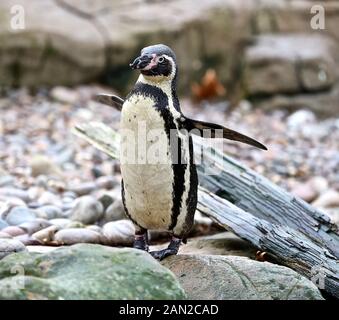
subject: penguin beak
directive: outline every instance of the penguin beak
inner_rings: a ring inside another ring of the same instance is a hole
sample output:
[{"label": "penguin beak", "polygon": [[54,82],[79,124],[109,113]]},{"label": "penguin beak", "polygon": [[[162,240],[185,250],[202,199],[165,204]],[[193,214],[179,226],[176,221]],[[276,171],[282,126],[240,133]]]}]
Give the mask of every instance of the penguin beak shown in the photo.
[{"label": "penguin beak", "polygon": [[152,61],[153,57],[154,56],[149,54],[145,54],[138,57],[131,63],[128,65],[133,69],[138,69],[143,70],[147,68],[150,64]]}]

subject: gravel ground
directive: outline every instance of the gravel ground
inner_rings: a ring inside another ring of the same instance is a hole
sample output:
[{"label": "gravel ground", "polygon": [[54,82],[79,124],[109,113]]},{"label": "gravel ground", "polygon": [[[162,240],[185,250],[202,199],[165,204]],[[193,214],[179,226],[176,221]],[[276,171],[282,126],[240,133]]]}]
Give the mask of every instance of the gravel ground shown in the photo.
[{"label": "gravel ground", "polygon": [[[101,121],[115,128],[119,127],[119,113],[111,108],[96,103],[90,100],[92,94],[111,91],[95,85],[82,86],[71,89],[56,87],[51,90],[41,90],[33,95],[24,89],[7,92],[0,100],[0,238],[15,237],[25,244],[35,244],[30,235],[49,226],[48,232],[38,236],[41,243],[70,244],[84,239],[88,242],[115,244],[130,244],[133,239],[133,229],[128,221],[123,220],[123,210],[120,197],[120,187],[119,164],[72,133],[71,129],[75,124],[91,121]],[[337,224],[339,212],[339,119],[319,119],[310,111],[302,110],[289,114],[283,111],[274,111],[266,114],[260,110],[253,110],[249,102],[245,101],[230,113],[226,113],[227,103],[223,102],[194,105],[187,99],[182,99],[182,109],[185,114],[195,118],[216,122],[249,135],[264,143],[270,150],[263,152],[239,143],[224,143],[224,151],[270,179],[276,183],[325,211]],[[203,225],[210,223],[204,218],[198,217]],[[40,227],[35,226],[38,220]]]}]

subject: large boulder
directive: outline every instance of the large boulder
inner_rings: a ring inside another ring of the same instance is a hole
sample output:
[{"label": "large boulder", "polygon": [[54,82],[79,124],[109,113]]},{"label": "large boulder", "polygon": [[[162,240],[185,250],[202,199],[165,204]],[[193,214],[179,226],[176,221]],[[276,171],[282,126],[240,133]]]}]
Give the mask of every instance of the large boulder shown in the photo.
[{"label": "large boulder", "polygon": [[[0,261],[0,299],[112,299],[185,299],[185,293],[172,273],[162,266],[147,253],[133,249],[119,249],[90,244],[80,244],[69,247],[64,247],[45,253],[23,253],[13,254]],[[20,283],[25,285],[19,290],[14,285],[14,275],[11,271],[14,266],[21,266],[24,271]]]},{"label": "large boulder", "polygon": [[245,64],[244,81],[249,95],[267,95],[281,93],[296,93],[308,91],[322,91],[331,88],[334,84],[338,77],[338,69],[336,63],[335,53],[337,48],[333,40],[322,35],[294,34],[281,35],[273,34],[268,35],[262,35],[255,38],[254,44],[247,48],[245,54]]},{"label": "large boulder", "polygon": [[265,262],[257,262],[244,257],[230,256],[194,255],[179,255],[169,257],[162,262],[162,265],[168,268],[177,276],[189,299],[198,299],[219,300],[223,299],[232,300],[272,300],[300,300],[323,299],[318,289],[313,283],[289,268]]},{"label": "large boulder", "polygon": [[[181,84],[188,84],[193,75],[201,75],[204,71],[202,66],[208,63],[210,67],[218,68],[222,80],[231,80],[232,61],[239,56],[231,53],[238,50],[235,46],[241,38],[249,36],[251,13],[256,4],[247,1],[203,0],[198,2],[193,0],[153,1],[115,0],[83,1],[67,0],[63,1],[45,0],[31,0],[29,6],[25,0],[1,0],[0,5],[0,61],[0,85],[26,85],[33,86],[45,84],[50,85],[60,84],[67,85],[81,83],[95,79],[102,75],[117,88],[127,89],[125,85],[135,80],[135,74],[129,67],[130,61],[139,53],[141,48],[147,45],[161,42],[173,46],[180,59],[181,69]],[[11,29],[11,19],[16,15],[11,13],[11,8],[15,5],[21,5],[25,12],[25,29]]]}]

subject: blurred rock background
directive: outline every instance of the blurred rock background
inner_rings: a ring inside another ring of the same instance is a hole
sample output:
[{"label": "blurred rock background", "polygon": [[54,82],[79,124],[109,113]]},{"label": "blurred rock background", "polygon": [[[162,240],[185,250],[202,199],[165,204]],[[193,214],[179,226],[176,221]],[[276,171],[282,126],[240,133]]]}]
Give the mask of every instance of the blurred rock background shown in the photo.
[{"label": "blurred rock background", "polygon": [[[125,97],[138,76],[127,66],[144,46],[156,43],[166,43],[176,51],[180,67],[180,92],[183,112],[192,117],[219,123],[254,137],[269,147],[267,153],[234,143],[224,143],[224,151],[291,192],[324,211],[334,222],[339,224],[339,73],[339,1],[320,1],[325,11],[325,30],[311,29],[311,8],[320,2],[304,0],[170,0],[0,0],[0,259],[12,252],[29,250],[43,252],[50,250],[35,245],[59,246],[85,242],[113,246],[132,246],[134,228],[125,218],[121,202],[119,164],[74,135],[71,130],[78,122],[101,121],[118,130],[120,113],[110,108],[93,102],[90,98],[98,92],[115,93]],[[216,256],[235,255],[255,259],[256,249],[229,232],[225,233],[208,218],[197,214],[189,243],[179,251],[192,257],[183,257],[174,273],[213,262],[218,270],[224,258],[206,259],[193,256],[211,254]],[[302,282],[299,275],[285,270],[287,276],[274,280],[264,297],[286,299],[290,291],[295,298],[320,298],[311,283],[304,284],[300,292],[290,287],[293,279]],[[24,9],[25,29],[13,29],[11,7],[21,5]],[[266,278],[270,278],[275,269],[267,263],[261,275],[249,275],[259,287],[267,288]],[[151,232],[152,244],[158,245],[167,240],[167,234]],[[195,290],[187,279],[183,284],[193,299]],[[247,297],[248,291],[240,286],[236,297]],[[216,292],[213,298],[225,297],[224,292]],[[84,247],[80,251],[93,249]]]}]

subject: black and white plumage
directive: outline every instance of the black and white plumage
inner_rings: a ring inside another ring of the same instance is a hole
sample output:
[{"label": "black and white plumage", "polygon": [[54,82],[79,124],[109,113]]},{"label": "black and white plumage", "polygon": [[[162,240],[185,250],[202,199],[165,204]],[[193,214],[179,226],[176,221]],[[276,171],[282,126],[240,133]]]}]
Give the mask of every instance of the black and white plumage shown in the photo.
[{"label": "black and white plumage", "polygon": [[[97,95],[97,101],[113,106],[122,111],[121,120],[121,129],[133,134],[137,141],[140,134],[140,124],[144,125],[146,133],[157,132],[158,137],[147,139],[142,143],[134,140],[133,151],[138,155],[138,159],[129,159],[128,155],[121,154],[122,196],[126,214],[136,226],[136,234],[134,247],[148,251],[147,236],[147,229],[165,230],[172,233],[172,241],[167,249],[150,253],[155,257],[161,259],[171,254],[176,254],[182,239],[185,239],[193,224],[194,216],[197,204],[198,179],[194,159],[192,137],[184,133],[183,129],[189,130],[196,129],[200,130],[208,129],[212,130],[211,138],[215,129],[222,129],[224,138],[245,142],[265,150],[263,145],[253,139],[234,131],[215,124],[189,119],[182,114],[176,91],[176,85],[178,74],[176,59],[174,52],[168,47],[164,45],[154,45],[143,49],[140,56],[130,66],[134,69],[140,70],[140,75],[134,87],[125,100],[115,96],[103,95]],[[165,151],[165,161],[153,162],[149,163],[148,159],[139,159],[141,148],[151,149],[155,144],[162,147]],[[131,146],[132,140],[124,141],[121,146],[122,154],[126,151],[126,145]]]}]

